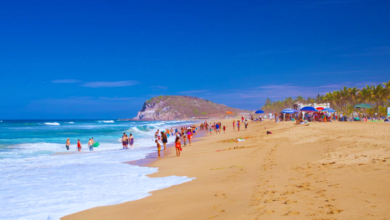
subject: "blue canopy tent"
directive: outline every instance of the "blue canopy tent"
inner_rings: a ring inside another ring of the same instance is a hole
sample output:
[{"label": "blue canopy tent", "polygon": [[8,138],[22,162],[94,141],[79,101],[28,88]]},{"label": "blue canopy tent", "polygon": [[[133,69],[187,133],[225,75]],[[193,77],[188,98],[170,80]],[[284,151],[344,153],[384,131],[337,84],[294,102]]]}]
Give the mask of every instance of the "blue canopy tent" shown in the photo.
[{"label": "blue canopy tent", "polygon": [[318,110],[313,107],[309,106],[308,106],[301,108],[300,111],[313,112],[318,112]]},{"label": "blue canopy tent", "polygon": [[283,110],[282,109],[282,113],[287,113],[291,114],[297,112],[297,111],[293,109],[288,108]]},{"label": "blue canopy tent", "polygon": [[325,108],[321,111],[331,112],[331,113],[335,112],[335,110],[331,108]]},{"label": "blue canopy tent", "polygon": [[260,109],[261,110],[258,110],[254,113],[257,114],[261,114],[266,113],[264,111]]}]

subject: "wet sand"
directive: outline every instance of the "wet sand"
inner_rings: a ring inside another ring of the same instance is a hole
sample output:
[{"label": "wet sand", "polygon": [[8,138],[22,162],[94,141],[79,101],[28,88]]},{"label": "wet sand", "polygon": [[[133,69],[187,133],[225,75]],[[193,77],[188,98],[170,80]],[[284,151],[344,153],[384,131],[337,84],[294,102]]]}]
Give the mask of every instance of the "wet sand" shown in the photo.
[{"label": "wet sand", "polygon": [[[174,150],[169,150],[164,158],[153,161],[149,166],[158,167],[160,171],[149,176],[152,177],[175,175],[180,176],[197,177],[193,181],[152,192],[152,196],[139,200],[111,206],[99,207],[87,210],[64,217],[63,220],[88,219],[261,219],[390,219],[390,133],[390,125],[385,123],[353,122],[311,123],[310,126],[296,125],[292,122],[275,123],[270,121],[250,123],[247,131],[233,131],[230,120],[221,122],[228,126],[226,133],[207,135],[189,147],[184,148],[180,157],[176,157]],[[247,138],[244,142],[235,143],[236,138]],[[272,135],[266,135],[267,130],[272,131]]]}]

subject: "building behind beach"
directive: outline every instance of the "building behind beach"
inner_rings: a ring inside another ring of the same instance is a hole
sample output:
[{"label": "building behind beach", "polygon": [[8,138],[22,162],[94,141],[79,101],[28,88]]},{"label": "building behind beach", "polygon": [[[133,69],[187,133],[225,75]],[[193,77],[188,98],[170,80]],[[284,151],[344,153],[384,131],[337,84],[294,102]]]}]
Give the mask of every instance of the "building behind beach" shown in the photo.
[{"label": "building behind beach", "polygon": [[304,107],[311,106],[309,107],[313,107],[318,110],[323,110],[325,108],[330,108],[330,103],[310,103],[296,102],[295,104],[294,102],[293,109],[298,110],[299,110]]}]

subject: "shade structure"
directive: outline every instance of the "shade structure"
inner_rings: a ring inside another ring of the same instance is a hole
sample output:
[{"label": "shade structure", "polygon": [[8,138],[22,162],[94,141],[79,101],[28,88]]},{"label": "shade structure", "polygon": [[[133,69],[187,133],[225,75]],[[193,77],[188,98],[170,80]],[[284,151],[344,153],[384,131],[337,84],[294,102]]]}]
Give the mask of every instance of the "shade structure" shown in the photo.
[{"label": "shade structure", "polygon": [[263,114],[264,112],[264,111],[260,109],[261,110],[258,110],[254,113],[257,114]]},{"label": "shade structure", "polygon": [[325,108],[323,107],[318,107],[316,109],[319,111],[321,111]]},{"label": "shade structure", "polygon": [[300,111],[314,112],[318,112],[318,110],[313,107],[309,106],[307,106],[300,109]]},{"label": "shade structure", "polygon": [[361,103],[356,105],[355,104],[354,108],[369,109],[373,108],[369,105],[364,103]]},{"label": "shade structure", "polygon": [[325,108],[322,110],[320,111],[329,112],[335,112],[335,110],[331,108]]},{"label": "shade structure", "polygon": [[291,114],[296,112],[296,110],[288,108],[281,111],[283,113],[287,113]]}]

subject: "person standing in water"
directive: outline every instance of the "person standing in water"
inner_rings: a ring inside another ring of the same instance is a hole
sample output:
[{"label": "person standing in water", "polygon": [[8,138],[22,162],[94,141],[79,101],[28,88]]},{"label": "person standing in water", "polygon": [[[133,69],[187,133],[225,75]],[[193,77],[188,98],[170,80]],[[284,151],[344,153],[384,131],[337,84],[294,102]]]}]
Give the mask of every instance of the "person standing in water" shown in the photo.
[{"label": "person standing in water", "polygon": [[164,150],[166,150],[166,145],[168,141],[168,139],[167,134],[166,134],[163,132],[161,132],[163,145],[164,146]]},{"label": "person standing in water", "polygon": [[88,142],[89,150],[89,151],[93,151],[93,140],[91,139],[90,138]]},{"label": "person standing in water", "polygon": [[70,146],[70,140],[71,139],[67,138],[66,145],[66,149],[69,150]]},{"label": "person standing in water", "polygon": [[80,152],[82,147],[81,144],[80,140],[78,138],[77,148],[78,146],[78,151]]},{"label": "person standing in water", "polygon": [[180,151],[182,150],[181,147],[180,139],[177,135],[175,141],[176,155],[179,156],[180,156]]},{"label": "person standing in water", "polygon": [[134,138],[130,132],[129,142],[131,149],[133,146],[134,142]]},{"label": "person standing in water", "polygon": [[126,149],[127,136],[124,132],[122,139],[123,150],[124,149]]}]

